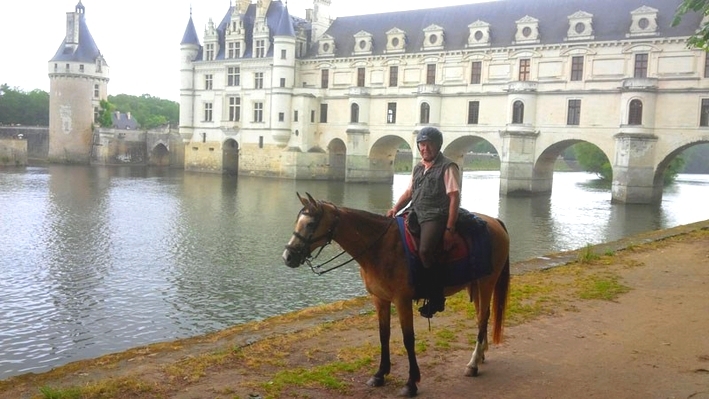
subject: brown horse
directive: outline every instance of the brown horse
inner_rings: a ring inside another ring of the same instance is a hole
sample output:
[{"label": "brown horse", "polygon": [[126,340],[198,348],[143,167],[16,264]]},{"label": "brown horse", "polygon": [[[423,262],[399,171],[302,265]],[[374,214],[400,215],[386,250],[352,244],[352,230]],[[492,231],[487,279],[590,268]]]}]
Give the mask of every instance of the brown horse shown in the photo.
[{"label": "brown horse", "polygon": [[[371,294],[378,317],[381,350],[379,368],[366,384],[372,386],[382,386],[391,367],[389,346],[392,303],[396,306],[409,363],[409,377],[401,395],[412,397],[417,394],[420,371],[416,360],[413,315],[414,288],[410,281],[409,271],[400,234],[394,219],[360,210],[338,207],[328,202],[316,201],[307,193],[307,200],[298,195],[304,207],[298,214],[294,232],[283,254],[284,263],[293,269],[311,258],[311,252],[333,241],[337,242],[360,266],[360,272],[367,291]],[[474,351],[466,369],[466,376],[477,376],[478,365],[484,361],[487,344],[487,331],[494,291],[493,318],[493,343],[499,343],[502,338],[502,329],[510,278],[509,255],[509,237],[503,223],[497,219],[482,215],[477,215],[486,221],[491,236],[492,254],[492,274],[463,285],[446,287],[445,294],[450,295],[467,288],[470,299],[475,303],[479,330]]]}]

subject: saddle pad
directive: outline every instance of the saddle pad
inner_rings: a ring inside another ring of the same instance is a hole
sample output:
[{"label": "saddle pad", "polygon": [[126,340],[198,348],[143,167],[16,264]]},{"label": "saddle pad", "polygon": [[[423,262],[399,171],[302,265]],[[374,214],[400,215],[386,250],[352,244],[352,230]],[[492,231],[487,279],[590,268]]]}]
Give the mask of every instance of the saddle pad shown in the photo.
[{"label": "saddle pad", "polygon": [[[445,286],[454,286],[468,283],[477,278],[490,274],[491,270],[491,244],[489,232],[484,222],[480,220],[481,224],[465,224],[466,228],[459,232],[454,248],[443,257],[444,276]],[[411,235],[406,226],[404,217],[398,216],[397,222],[411,276],[410,284],[415,287],[419,286],[419,281],[423,266],[417,251],[416,239]]]}]

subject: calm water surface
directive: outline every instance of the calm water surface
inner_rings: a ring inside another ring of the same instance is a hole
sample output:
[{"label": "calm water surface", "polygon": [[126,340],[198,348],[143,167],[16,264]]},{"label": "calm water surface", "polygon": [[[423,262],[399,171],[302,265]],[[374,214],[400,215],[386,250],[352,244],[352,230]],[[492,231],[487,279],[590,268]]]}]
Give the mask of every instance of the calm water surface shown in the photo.
[{"label": "calm water surface", "polygon": [[[396,175],[393,186],[260,179],[246,177],[232,178],[164,169],[50,166],[0,171],[0,353],[0,379],[28,372],[39,372],[76,360],[93,357],[149,343],[202,334],[238,324],[319,304],[366,294],[355,265],[318,277],[303,268],[292,270],[284,266],[280,256],[291,233],[299,205],[294,192],[310,192],[315,198],[383,214],[406,187],[408,175]],[[709,193],[709,175],[681,175],[676,184],[667,188],[661,205],[611,205],[609,188],[599,186],[593,176],[583,173],[555,173],[552,197],[499,198],[499,172],[465,172],[463,187],[463,207],[505,219],[512,237],[512,261],[616,239],[641,232],[709,219],[709,209],[704,205]],[[322,256],[335,254],[338,248],[330,248]]]}]

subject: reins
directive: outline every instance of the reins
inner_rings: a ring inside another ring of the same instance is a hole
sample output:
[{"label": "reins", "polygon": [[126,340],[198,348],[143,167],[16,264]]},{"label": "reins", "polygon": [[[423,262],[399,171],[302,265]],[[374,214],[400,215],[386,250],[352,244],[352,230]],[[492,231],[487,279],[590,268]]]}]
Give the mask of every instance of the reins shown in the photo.
[{"label": "reins", "polygon": [[[326,243],[320,247],[316,255],[311,257],[310,255],[304,257],[303,262],[308,264],[312,272],[319,276],[344,266],[354,261],[359,257],[372,249],[373,246],[380,241],[382,237],[386,234],[396,218],[391,219],[382,233],[366,247],[355,256],[353,256],[348,260],[325,270],[319,270],[324,266],[328,264],[347,252],[343,249],[342,251],[328,260],[318,265],[313,266],[311,260],[315,260],[326,246],[330,244],[334,236],[335,229],[339,223],[339,209],[334,205],[336,217],[335,221],[328,231]],[[302,240],[303,240],[302,236],[298,235],[295,236]],[[323,236],[317,239],[326,237]]]}]

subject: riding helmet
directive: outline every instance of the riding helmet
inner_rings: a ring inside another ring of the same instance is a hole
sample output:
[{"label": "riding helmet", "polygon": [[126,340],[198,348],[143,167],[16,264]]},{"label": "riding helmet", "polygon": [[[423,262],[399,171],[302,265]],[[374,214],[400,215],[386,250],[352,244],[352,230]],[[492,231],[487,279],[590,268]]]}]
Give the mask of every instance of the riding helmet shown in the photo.
[{"label": "riding helmet", "polygon": [[416,139],[417,143],[424,141],[430,141],[436,144],[441,148],[443,140],[442,133],[437,128],[429,126],[425,126],[418,133]]}]

